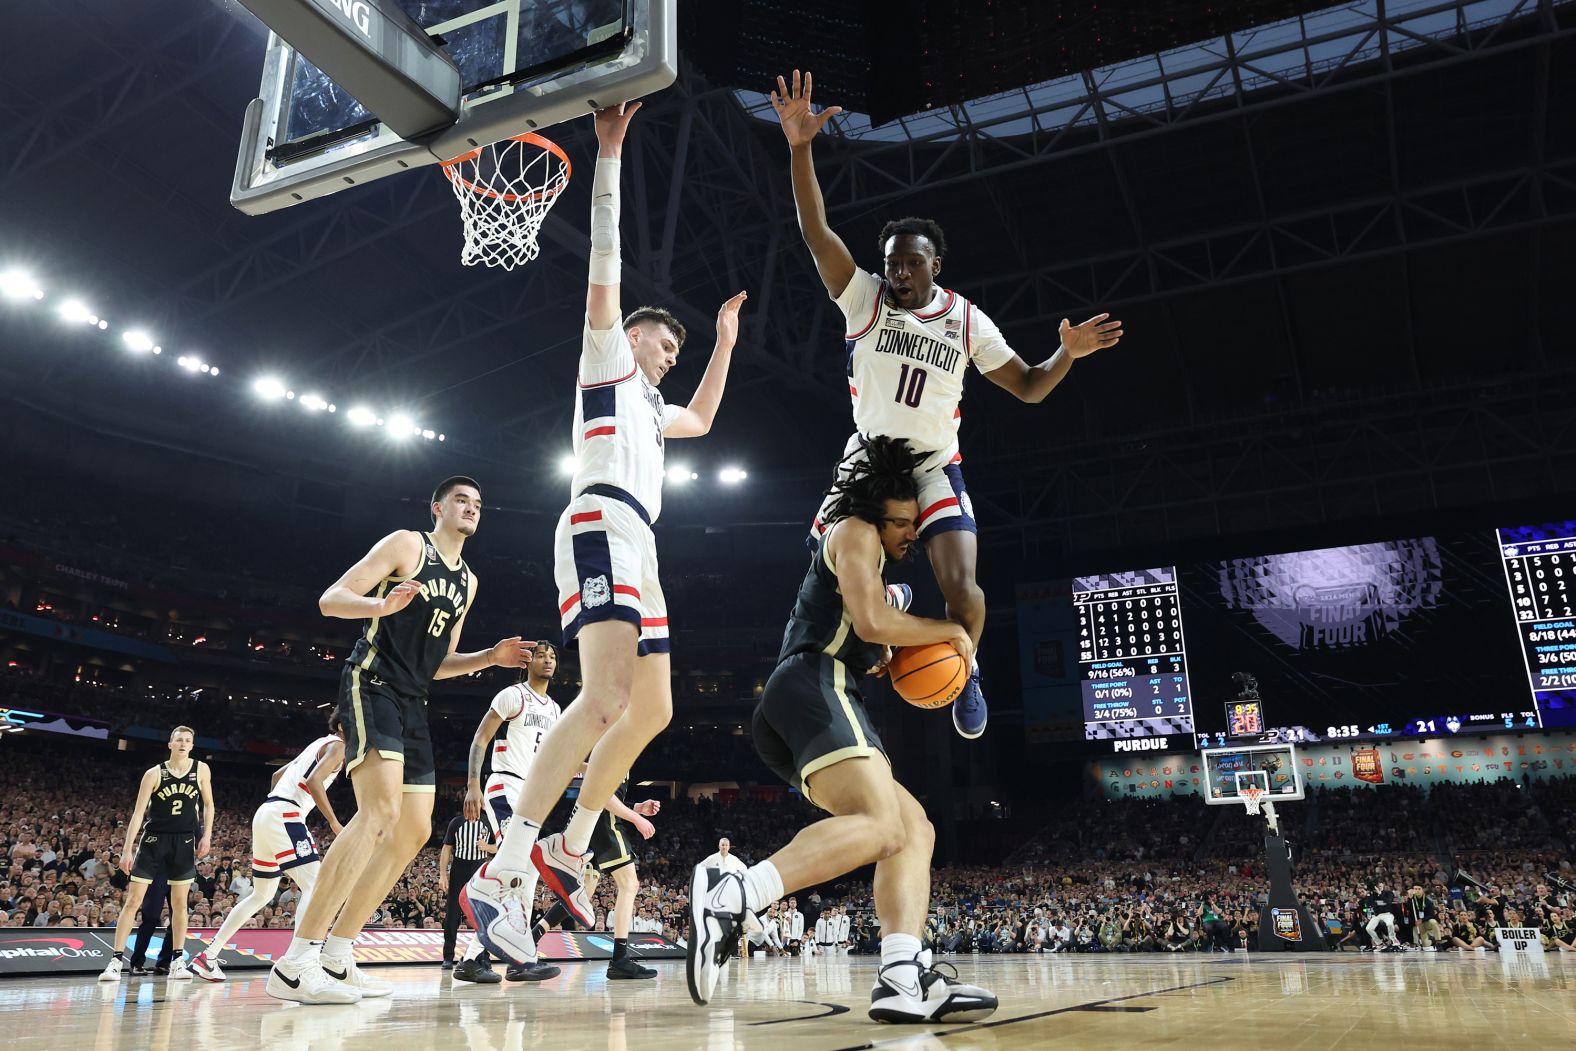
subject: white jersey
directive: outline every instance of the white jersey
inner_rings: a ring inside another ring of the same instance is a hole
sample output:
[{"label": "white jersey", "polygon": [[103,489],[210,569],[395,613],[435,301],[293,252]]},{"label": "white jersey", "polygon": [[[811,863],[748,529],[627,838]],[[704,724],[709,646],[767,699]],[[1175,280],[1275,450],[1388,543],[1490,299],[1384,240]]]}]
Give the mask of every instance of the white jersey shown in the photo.
[{"label": "white jersey", "polygon": [[833,921],[826,916],[822,916],[817,921],[814,928],[816,941],[821,944],[828,944],[832,943]]},{"label": "white jersey", "polygon": [[606,331],[594,331],[585,324],[578,376],[579,391],[575,409],[573,443],[577,466],[572,482],[571,499],[595,484],[622,489],[640,503],[650,523],[656,521],[660,512],[662,487],[665,476],[663,431],[677,418],[680,408],[665,405],[661,395],[638,368],[622,320]]},{"label": "white jersey", "polygon": [[525,684],[516,684],[498,692],[492,700],[491,709],[505,721],[507,729],[503,740],[493,744],[492,772],[511,774],[521,779],[526,778],[543,739],[561,715],[561,707],[550,698],[532,690]]},{"label": "white jersey", "polygon": [[955,452],[966,369],[970,362],[982,373],[993,371],[1011,360],[1013,353],[995,324],[973,304],[950,290],[940,289],[928,308],[914,312],[887,302],[884,282],[874,274],[857,269],[847,287],[835,300],[847,320],[845,342],[849,388],[856,427],[861,434],[907,439],[918,453]]},{"label": "white jersey", "polygon": [[835,942],[842,943],[847,941],[849,937],[851,925],[850,917],[846,913],[842,913],[836,918],[833,939]]},{"label": "white jersey", "polygon": [[748,867],[739,857],[731,852],[725,856],[719,851],[707,857],[701,864],[701,868],[708,869],[718,869],[724,872],[743,873],[747,871]]},{"label": "white jersey", "polygon": [[[339,737],[330,734],[314,741],[284,767],[269,797],[288,800],[300,808],[302,822],[316,806],[306,786],[307,779],[318,767],[320,750],[330,743],[338,743]],[[325,791],[334,782],[340,771],[336,767],[324,780]]]},{"label": "white jersey", "polygon": [[786,914],[785,928],[786,936],[790,941],[797,941],[803,939],[805,921],[802,913],[796,910],[792,910]]}]

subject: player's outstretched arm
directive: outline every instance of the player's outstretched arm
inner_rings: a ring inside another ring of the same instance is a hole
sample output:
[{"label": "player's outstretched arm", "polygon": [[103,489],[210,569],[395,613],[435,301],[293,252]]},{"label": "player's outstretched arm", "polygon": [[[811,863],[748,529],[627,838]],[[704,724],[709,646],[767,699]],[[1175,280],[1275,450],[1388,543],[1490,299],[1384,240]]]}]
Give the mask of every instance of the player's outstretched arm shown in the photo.
[{"label": "player's outstretched arm", "polygon": [[917,617],[897,610],[887,603],[885,584],[880,575],[882,553],[879,536],[874,526],[860,519],[845,519],[838,523],[824,542],[830,546],[830,555],[836,567],[838,583],[856,633],[866,641],[897,647],[945,642],[952,644],[966,660],[972,659],[972,645],[966,631],[954,622]]},{"label": "player's outstretched arm", "polygon": [[811,106],[813,79],[810,73],[793,70],[791,89],[781,75],[777,79],[777,89],[771,93],[771,100],[790,147],[792,184],[801,235],[812,253],[819,273],[830,294],[835,298],[841,295],[856,271],[856,264],[846,245],[828,225],[823,198],[815,172],[811,144],[826,122],[843,110],[835,105],[816,113]]},{"label": "player's outstretched arm", "polygon": [[[1120,320],[1109,320],[1109,313],[1101,313],[1077,326],[1072,326],[1066,318],[1061,320],[1059,332],[1061,344],[1054,355],[1039,365],[1030,367],[1015,353],[1011,353],[1005,363],[984,373],[989,380],[1028,403],[1039,403],[1067,376],[1074,361],[1116,344],[1123,334]],[[988,352],[982,343],[995,343],[1005,350],[1006,345],[995,326],[980,314],[986,333],[971,333],[971,341],[977,345],[970,350],[976,354]]]},{"label": "player's outstretched arm", "polygon": [[528,664],[535,645],[534,641],[527,642],[519,635],[501,640],[488,650],[459,654],[458,646],[466,618],[474,603],[479,584],[476,574],[471,573],[469,595],[465,609],[455,623],[450,635],[449,650],[441,662],[434,676],[435,680],[467,675],[491,667],[522,668]]},{"label": "player's outstretched arm", "polygon": [[594,115],[595,129],[599,145],[592,190],[589,273],[586,307],[588,324],[592,331],[605,331],[617,324],[621,316],[620,299],[620,274],[621,266],[619,233],[620,199],[619,188],[622,146],[630,119],[641,106],[641,102],[628,102],[598,110]]},{"label": "player's outstretched arm", "polygon": [[406,607],[419,591],[419,586],[407,580],[397,585],[381,598],[368,597],[368,593],[386,579],[408,577],[420,564],[421,542],[414,531],[400,530],[386,536],[324,592],[319,601],[319,609],[325,616],[346,619],[365,619],[377,616],[388,616]]},{"label": "player's outstretched arm", "polygon": [[615,796],[611,796],[604,809],[617,818],[630,822],[640,833],[643,839],[650,839],[654,834],[654,827],[646,817],[620,800]]},{"label": "player's outstretched arm", "polygon": [[749,293],[741,291],[724,303],[719,310],[716,329],[716,342],[705,375],[688,405],[680,410],[663,432],[665,438],[694,438],[708,433],[720,407],[731,361],[731,353],[737,339],[739,323],[738,314]]}]

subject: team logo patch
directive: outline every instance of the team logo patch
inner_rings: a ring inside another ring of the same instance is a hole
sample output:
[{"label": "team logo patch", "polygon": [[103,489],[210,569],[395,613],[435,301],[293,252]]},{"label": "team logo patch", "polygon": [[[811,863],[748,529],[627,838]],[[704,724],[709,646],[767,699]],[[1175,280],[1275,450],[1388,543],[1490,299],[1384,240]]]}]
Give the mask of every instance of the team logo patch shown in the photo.
[{"label": "team logo patch", "polygon": [[1285,940],[1300,942],[1302,938],[1299,915],[1295,909],[1281,909],[1271,908],[1272,928],[1275,935]]},{"label": "team logo patch", "polygon": [[295,852],[298,858],[305,859],[311,857],[315,852],[313,843],[310,838],[303,838],[295,842],[294,846]]},{"label": "team logo patch", "polygon": [[963,513],[971,519],[975,518],[972,506],[972,501],[967,493],[965,491],[959,495],[959,506]]},{"label": "team logo patch", "polygon": [[612,596],[611,589],[606,575],[585,578],[581,588],[581,603],[586,608],[592,608],[599,607],[609,602]]}]

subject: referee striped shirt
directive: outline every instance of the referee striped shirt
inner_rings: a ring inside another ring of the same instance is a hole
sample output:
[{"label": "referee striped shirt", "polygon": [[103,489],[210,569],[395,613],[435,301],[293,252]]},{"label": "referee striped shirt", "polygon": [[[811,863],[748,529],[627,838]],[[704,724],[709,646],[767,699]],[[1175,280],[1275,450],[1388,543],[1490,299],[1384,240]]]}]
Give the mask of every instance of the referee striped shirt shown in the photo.
[{"label": "referee striped shirt", "polygon": [[461,815],[456,815],[447,826],[442,845],[453,848],[453,856],[455,861],[478,862],[485,860],[487,856],[481,849],[481,844],[491,842],[491,833],[487,825],[481,820],[468,821]]}]

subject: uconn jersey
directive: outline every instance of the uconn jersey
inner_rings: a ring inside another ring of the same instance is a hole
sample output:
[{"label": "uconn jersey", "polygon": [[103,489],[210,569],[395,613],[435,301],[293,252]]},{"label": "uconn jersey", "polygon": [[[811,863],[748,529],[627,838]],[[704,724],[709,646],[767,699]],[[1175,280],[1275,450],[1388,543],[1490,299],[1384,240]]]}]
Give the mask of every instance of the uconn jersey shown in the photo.
[{"label": "uconn jersey", "polygon": [[[317,772],[323,760],[320,755],[329,745],[339,743],[338,736],[326,735],[312,742],[284,768],[271,793],[255,813],[252,824],[253,838],[253,876],[260,879],[277,878],[280,874],[321,860],[318,847],[305,822],[316,805],[307,787],[307,779]],[[335,767],[322,782],[325,793],[338,777],[339,768]]]},{"label": "uconn jersey", "polygon": [[[856,455],[860,435],[905,439],[923,457],[919,474],[921,536],[953,529],[976,530],[962,477],[957,446],[961,398],[969,365],[986,374],[1009,362],[1014,354],[995,325],[982,311],[953,291],[938,288],[930,305],[914,312],[888,302],[885,284],[876,275],[857,269],[836,302],[846,318],[845,361],[856,430],[845,449],[845,461]],[[816,545],[832,523],[824,519],[832,499],[826,498],[812,525],[811,544]]]},{"label": "uconn jersey", "polygon": [[505,730],[493,742],[492,771],[486,780],[484,817],[495,836],[501,837],[512,814],[525,779],[545,737],[561,715],[561,707],[549,697],[531,690],[528,685],[521,683],[506,688],[495,695],[490,707],[504,722]]},{"label": "uconn jersey", "polygon": [[613,618],[630,623],[639,633],[639,654],[669,651],[667,611],[659,580],[652,526],[659,514],[664,476],[664,432],[681,410],[666,406],[659,392],[638,368],[621,319],[607,331],[584,330],[574,419],[573,444],[577,462],[570,501],[555,530],[555,577],[565,641],[573,639],[584,624]]}]

